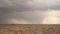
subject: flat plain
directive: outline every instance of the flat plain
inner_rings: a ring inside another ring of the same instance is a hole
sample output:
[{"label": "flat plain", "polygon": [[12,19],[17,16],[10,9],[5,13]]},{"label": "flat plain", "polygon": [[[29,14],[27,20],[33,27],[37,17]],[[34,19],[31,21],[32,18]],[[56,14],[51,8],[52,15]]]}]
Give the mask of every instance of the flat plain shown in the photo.
[{"label": "flat plain", "polygon": [[49,25],[37,24],[0,24],[0,34],[60,34],[60,25]]}]

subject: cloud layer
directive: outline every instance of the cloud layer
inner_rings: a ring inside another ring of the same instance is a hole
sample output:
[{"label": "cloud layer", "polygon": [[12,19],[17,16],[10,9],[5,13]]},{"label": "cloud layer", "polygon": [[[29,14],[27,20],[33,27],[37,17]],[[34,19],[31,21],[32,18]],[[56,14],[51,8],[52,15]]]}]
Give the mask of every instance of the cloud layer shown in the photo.
[{"label": "cloud layer", "polygon": [[[27,22],[29,25],[30,23],[33,24],[37,23],[35,24],[41,24],[44,18],[45,18],[48,11],[49,10],[60,10],[60,0],[0,0],[0,24],[10,24],[10,22],[13,24],[14,24],[13,21],[13,20],[12,21],[12,23],[11,20],[12,19],[14,19],[16,21],[18,21],[17,24],[20,24],[22,18],[22,22],[25,21],[26,21],[25,24]],[[8,18],[9,19],[9,23],[8,20]],[[7,21],[5,21],[6,19]],[[23,23],[21,23],[21,24],[22,24]]]}]

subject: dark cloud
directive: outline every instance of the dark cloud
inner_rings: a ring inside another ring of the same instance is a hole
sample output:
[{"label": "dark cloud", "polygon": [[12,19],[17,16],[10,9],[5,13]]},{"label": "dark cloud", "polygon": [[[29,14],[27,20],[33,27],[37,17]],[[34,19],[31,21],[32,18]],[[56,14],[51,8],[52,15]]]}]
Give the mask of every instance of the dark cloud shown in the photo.
[{"label": "dark cloud", "polygon": [[0,14],[1,12],[4,13],[8,13],[13,12],[14,8],[16,12],[17,11],[20,12],[23,11],[28,11],[41,10],[54,9],[60,9],[60,3],[59,2],[60,0],[52,0],[54,1],[50,0],[44,0],[46,1],[42,0],[0,0],[2,3],[0,3],[2,5],[6,5],[1,7],[0,8]]},{"label": "dark cloud", "polygon": [[15,9],[12,7],[0,7],[0,12],[1,14],[5,14],[13,12]]}]

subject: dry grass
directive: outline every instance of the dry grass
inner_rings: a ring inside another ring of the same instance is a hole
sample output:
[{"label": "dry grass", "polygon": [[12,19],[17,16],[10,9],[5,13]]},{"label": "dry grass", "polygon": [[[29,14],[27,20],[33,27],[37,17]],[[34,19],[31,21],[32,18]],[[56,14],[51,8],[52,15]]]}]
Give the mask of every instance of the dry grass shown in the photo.
[{"label": "dry grass", "polygon": [[49,27],[44,26],[46,27],[39,27],[41,26],[37,27],[33,26],[34,27],[30,26],[26,27],[28,26],[19,26],[21,27],[16,26],[16,27],[12,25],[13,26],[4,26],[3,28],[3,24],[1,27],[0,25],[0,34],[60,34],[60,28],[58,27],[54,27],[56,26],[52,27],[47,26]]}]

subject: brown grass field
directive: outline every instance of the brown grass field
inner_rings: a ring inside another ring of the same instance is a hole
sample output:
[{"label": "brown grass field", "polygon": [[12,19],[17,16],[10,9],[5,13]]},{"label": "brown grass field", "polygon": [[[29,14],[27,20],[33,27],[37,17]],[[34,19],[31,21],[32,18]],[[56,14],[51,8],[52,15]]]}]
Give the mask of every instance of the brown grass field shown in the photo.
[{"label": "brown grass field", "polygon": [[36,25],[32,24],[19,24],[21,25],[17,24],[4,24],[6,25],[0,24],[0,34],[60,34],[60,25],[46,25],[34,24]]}]

